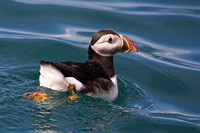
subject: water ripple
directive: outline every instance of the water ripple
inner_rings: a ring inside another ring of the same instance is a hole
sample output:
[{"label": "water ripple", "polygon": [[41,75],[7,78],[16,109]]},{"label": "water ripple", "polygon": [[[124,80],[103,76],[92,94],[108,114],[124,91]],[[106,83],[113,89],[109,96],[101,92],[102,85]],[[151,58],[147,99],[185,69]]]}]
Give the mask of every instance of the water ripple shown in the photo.
[{"label": "water ripple", "polygon": [[[176,67],[198,71],[200,71],[200,63],[182,58],[178,57],[181,55],[188,55],[192,54],[192,51],[188,50],[173,48],[172,48],[158,44],[148,41],[147,41],[143,38],[135,37],[137,36],[129,35],[127,34],[126,36],[135,43],[139,50],[139,54],[138,52],[137,55],[147,59],[150,60]],[[76,28],[66,28],[65,33],[63,34],[46,34],[30,32],[14,30],[2,29],[1,27],[0,32],[0,38],[4,38],[23,39],[41,39],[54,40],[66,43],[85,48],[88,48],[88,45],[91,38],[91,37],[92,36],[87,36],[87,33],[91,33],[91,35],[97,30],[92,29]],[[123,55],[121,56],[125,56],[128,58],[132,58],[131,56]],[[84,34],[79,34],[82,33]]]},{"label": "water ripple", "polygon": [[150,60],[166,64],[172,66],[187,69],[198,71],[200,71],[200,63],[198,62],[193,61],[184,59],[179,57],[181,55],[188,55],[192,53],[192,51],[183,49],[173,48],[172,48],[151,42],[141,38],[129,35],[129,38],[134,41],[139,48],[138,49],[140,50],[138,54],[139,55],[149,60]]},{"label": "water ripple", "polygon": [[107,2],[83,1],[75,1],[57,0],[58,1],[50,0],[42,0],[44,1],[38,0],[31,1],[29,0],[14,0],[17,2],[29,4],[35,4],[48,5],[52,5],[67,6],[79,8],[85,8],[89,9],[98,10],[109,11],[118,13],[136,15],[172,15],[186,16],[191,17],[200,18],[200,10],[199,6],[194,5],[190,6],[191,5],[184,6],[186,5],[182,5],[158,4],[146,3],[130,2],[132,3],[124,2],[116,2],[118,3]]},{"label": "water ripple", "polygon": [[174,121],[180,124],[181,123],[183,123],[187,125],[194,126],[198,128],[200,128],[200,116],[198,115],[186,114],[179,112],[175,112],[171,111],[171,112],[164,111],[158,112],[159,111],[155,112],[157,111],[153,112],[149,112],[151,113],[149,114],[152,119],[156,120],[160,120],[163,119],[161,120],[166,121],[170,122],[169,121],[173,122]]},{"label": "water ripple", "polygon": [[[14,30],[4,29],[0,28],[0,38],[4,38],[21,39],[41,39],[54,40],[62,42],[67,42],[72,41],[70,42],[75,42],[77,43],[73,43],[73,45],[77,45],[77,44],[78,43],[76,42],[84,44],[86,43],[87,46],[88,48],[89,40],[92,38],[90,37],[79,35],[79,32],[86,32],[84,33],[91,32],[95,32],[95,30],[91,30],[78,28],[66,28],[66,33],[62,34],[49,34],[37,33],[25,31]],[[86,46],[84,45],[79,45],[77,46]],[[80,39],[77,39],[78,38]]]},{"label": "water ripple", "polygon": [[[0,1],[1,8],[0,9],[0,64],[0,122],[1,132],[114,132],[121,128],[125,132],[174,132],[190,132],[194,131],[199,132],[200,127],[199,104],[199,74],[200,68],[199,57],[199,27],[200,7],[196,0],[189,1],[185,0],[180,2],[171,0],[161,1],[157,0],[131,1],[109,1],[53,0],[11,0],[9,1]],[[43,88],[39,91],[44,92],[48,95],[48,99],[43,102],[39,103],[26,99],[20,100],[23,93],[33,91],[37,88],[38,84],[39,68],[40,59],[56,61],[70,60],[77,61],[85,61],[87,58],[87,49],[93,34],[98,30],[104,28],[111,28],[121,33],[133,42],[140,51],[136,54],[120,54],[115,57],[115,65],[118,76],[119,95],[114,103],[109,103],[100,99],[96,99],[80,94],[81,98],[78,103],[72,104],[60,100],[67,97],[69,93],[56,92],[47,88]]]}]

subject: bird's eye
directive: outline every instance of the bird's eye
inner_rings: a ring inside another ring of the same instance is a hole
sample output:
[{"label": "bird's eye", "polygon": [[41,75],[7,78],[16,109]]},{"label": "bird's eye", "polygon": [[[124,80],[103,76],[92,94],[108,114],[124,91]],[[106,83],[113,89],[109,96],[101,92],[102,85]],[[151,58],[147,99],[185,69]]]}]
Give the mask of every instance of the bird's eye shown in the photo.
[{"label": "bird's eye", "polygon": [[112,43],[113,41],[114,40],[110,37],[108,40],[109,43]]}]

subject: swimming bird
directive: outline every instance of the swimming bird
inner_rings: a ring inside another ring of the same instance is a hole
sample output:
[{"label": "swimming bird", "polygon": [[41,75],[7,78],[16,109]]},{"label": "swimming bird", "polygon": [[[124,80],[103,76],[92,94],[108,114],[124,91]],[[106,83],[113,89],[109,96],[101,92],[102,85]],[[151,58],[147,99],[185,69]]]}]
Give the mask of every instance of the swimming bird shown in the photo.
[{"label": "swimming bird", "polygon": [[71,95],[67,98],[73,100],[80,97],[74,93],[74,89],[75,90],[89,96],[96,98],[100,98],[104,100],[109,102],[113,102],[117,98],[118,94],[118,89],[116,76],[114,66],[113,60],[113,56],[117,53],[121,52],[122,53],[132,53],[138,51],[136,47],[126,38],[120,34],[119,34],[113,30],[109,29],[104,29],[95,33],[92,39],[88,49],[88,59],[85,63],[71,62],[73,61],[63,62],[59,62],[59,63],[47,61],[40,61],[40,73],[39,80],[40,86],[50,88],[53,90],[65,92],[66,91],[70,91]]}]

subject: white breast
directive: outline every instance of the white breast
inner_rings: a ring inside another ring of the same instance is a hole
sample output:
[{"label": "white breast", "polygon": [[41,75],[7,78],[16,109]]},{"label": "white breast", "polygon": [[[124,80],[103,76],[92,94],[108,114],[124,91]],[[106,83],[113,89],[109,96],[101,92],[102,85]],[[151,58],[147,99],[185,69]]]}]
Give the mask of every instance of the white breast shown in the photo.
[{"label": "white breast", "polygon": [[107,93],[107,99],[106,97],[107,100],[106,101],[112,102],[116,99],[118,95],[118,91],[117,80],[116,75],[110,79],[113,81],[114,85],[109,91],[108,95]]},{"label": "white breast", "polygon": [[[118,89],[116,76],[112,77],[111,79],[114,84],[109,90],[110,91],[103,91],[96,93],[91,92],[86,94],[86,95],[96,98],[100,98],[104,100],[109,102],[113,102],[117,97],[118,95]],[[96,90],[98,90],[97,88]]]}]

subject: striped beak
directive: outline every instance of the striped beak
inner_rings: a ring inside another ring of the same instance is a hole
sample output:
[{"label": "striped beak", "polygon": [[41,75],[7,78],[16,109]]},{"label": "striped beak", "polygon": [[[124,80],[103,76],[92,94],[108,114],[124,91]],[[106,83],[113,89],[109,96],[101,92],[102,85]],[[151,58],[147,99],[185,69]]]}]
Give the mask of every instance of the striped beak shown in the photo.
[{"label": "striped beak", "polygon": [[118,46],[118,49],[120,49],[120,53],[131,53],[138,52],[137,48],[135,47],[131,41],[121,35],[120,34],[121,41],[121,45]]}]

